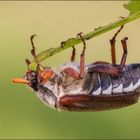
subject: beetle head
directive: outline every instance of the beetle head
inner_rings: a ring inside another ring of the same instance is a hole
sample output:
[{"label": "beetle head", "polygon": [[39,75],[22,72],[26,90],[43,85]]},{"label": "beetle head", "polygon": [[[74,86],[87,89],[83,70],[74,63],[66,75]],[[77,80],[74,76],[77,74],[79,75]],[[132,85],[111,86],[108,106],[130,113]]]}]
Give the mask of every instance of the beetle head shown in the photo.
[{"label": "beetle head", "polygon": [[33,71],[28,69],[24,77],[22,78],[14,78],[13,81],[15,83],[20,83],[25,84],[32,88],[33,90],[38,91],[38,85],[43,83],[47,83],[54,73],[52,69],[48,67],[44,68],[43,67],[43,71],[42,69],[41,71],[40,64],[38,64],[37,69],[37,71]]},{"label": "beetle head", "polygon": [[[54,73],[50,67],[42,67],[42,71],[41,68],[41,66],[37,60],[36,59],[37,67],[36,71],[33,71],[29,69],[30,62],[27,58],[25,61],[27,65],[28,69],[24,77],[22,78],[17,78],[13,79],[13,82],[16,83],[20,83],[25,84],[31,87],[33,90],[38,91],[38,85],[41,83],[45,83],[51,78]],[[31,52],[31,53],[35,60],[36,56],[35,48],[33,40],[36,35],[32,35],[30,38],[32,47]]]}]

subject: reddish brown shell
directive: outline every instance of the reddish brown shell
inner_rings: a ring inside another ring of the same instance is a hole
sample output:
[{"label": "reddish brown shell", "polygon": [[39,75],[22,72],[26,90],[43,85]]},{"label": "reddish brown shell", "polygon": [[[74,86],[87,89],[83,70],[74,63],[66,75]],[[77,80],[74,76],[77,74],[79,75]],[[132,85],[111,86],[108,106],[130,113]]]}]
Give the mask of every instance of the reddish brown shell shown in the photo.
[{"label": "reddish brown shell", "polygon": [[123,93],[119,95],[110,95],[106,96],[101,95],[97,96],[89,95],[66,95],[60,98],[59,102],[57,106],[63,110],[74,111],[99,111],[106,110],[115,109],[131,105],[137,103],[139,95],[139,93],[131,93],[127,94]]}]

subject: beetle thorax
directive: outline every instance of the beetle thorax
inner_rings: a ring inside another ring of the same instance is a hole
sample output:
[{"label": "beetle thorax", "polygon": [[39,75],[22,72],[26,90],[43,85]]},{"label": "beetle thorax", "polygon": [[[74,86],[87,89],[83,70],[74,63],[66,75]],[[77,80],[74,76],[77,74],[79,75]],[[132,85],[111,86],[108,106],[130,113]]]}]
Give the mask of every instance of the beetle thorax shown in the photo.
[{"label": "beetle thorax", "polygon": [[58,90],[57,92],[58,86],[58,78],[56,74],[50,78],[47,82],[43,83],[42,82],[38,83],[38,93],[37,93],[41,100],[48,105],[53,108],[55,108],[56,100],[57,102]]},{"label": "beetle thorax", "polygon": [[70,76],[62,72],[61,72],[57,74],[56,73],[45,83],[39,83],[38,86],[38,94],[42,101],[43,101],[49,105],[51,107],[55,108],[57,103],[61,97],[62,97],[67,94],[71,94],[69,95],[76,94],[84,93],[79,91],[83,91],[82,90],[81,86],[84,82],[83,78],[82,80],[76,80]]}]

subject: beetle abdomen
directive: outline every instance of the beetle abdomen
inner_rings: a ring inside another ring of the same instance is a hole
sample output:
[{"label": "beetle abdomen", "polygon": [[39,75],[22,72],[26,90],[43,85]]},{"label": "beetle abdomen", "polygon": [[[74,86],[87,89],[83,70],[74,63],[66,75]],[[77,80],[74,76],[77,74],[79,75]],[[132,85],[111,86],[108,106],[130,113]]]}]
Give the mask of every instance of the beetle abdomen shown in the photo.
[{"label": "beetle abdomen", "polygon": [[[84,84],[83,89],[89,92],[89,94],[94,95],[114,95],[123,93],[126,94],[130,92],[134,92],[136,90],[140,87],[140,64],[130,64],[125,66],[123,71],[121,72],[119,76],[112,75],[95,72],[88,72],[87,78]],[[118,67],[118,65],[115,65],[115,67]]]}]

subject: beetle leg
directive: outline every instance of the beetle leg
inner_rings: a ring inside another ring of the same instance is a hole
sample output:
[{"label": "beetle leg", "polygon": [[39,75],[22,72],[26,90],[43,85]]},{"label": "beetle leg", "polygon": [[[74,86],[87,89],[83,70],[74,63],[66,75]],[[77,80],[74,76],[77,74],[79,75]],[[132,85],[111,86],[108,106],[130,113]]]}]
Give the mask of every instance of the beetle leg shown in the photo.
[{"label": "beetle leg", "polygon": [[78,73],[75,69],[68,67],[67,69],[66,67],[63,71],[67,74],[75,79],[80,80],[81,78],[79,72]]},{"label": "beetle leg", "polygon": [[[47,71],[48,72],[50,68],[51,67],[46,67],[42,66],[37,60],[37,73],[38,81],[40,81],[41,82],[43,77],[44,80],[44,74],[45,76]],[[42,70],[41,69],[43,69],[43,73]],[[43,74],[43,75],[42,76],[42,74]]]},{"label": "beetle leg", "polygon": [[110,41],[111,46],[111,50],[112,64],[115,65],[116,63],[116,58],[115,45],[117,35],[118,35],[123,28],[125,26],[121,26],[119,30],[118,30]]},{"label": "beetle leg", "polygon": [[123,49],[123,53],[121,61],[119,70],[122,71],[125,65],[127,54],[127,45],[126,40],[128,40],[128,37],[126,37],[121,40],[121,41]]},{"label": "beetle leg", "polygon": [[35,59],[36,55],[35,48],[33,40],[36,35],[35,34],[30,37],[32,47],[31,52],[32,55]]},{"label": "beetle leg", "polygon": [[37,75],[38,81],[41,81],[41,68],[39,63],[37,63]]},{"label": "beetle leg", "polygon": [[[35,59],[36,55],[35,48],[33,40],[36,35],[32,35],[30,38],[31,43],[32,47],[31,52],[32,55]],[[27,68],[29,66],[31,62],[30,61],[29,59],[25,59],[25,63],[27,64]]]},{"label": "beetle leg", "polygon": [[[32,55],[35,59],[36,55],[35,46],[33,41],[34,37],[36,37],[35,33],[34,36],[33,34],[30,38],[32,47],[31,52]],[[44,67],[39,63],[40,62],[36,60],[36,62],[38,66],[37,71],[39,67],[40,72],[41,71],[40,67],[42,67],[44,70]],[[28,61],[28,59],[25,60]]]},{"label": "beetle leg", "polygon": [[119,72],[118,68],[117,68],[111,64],[98,64],[96,65],[92,65],[88,67],[88,72],[96,72],[100,73],[113,75],[118,76],[119,76]]},{"label": "beetle leg", "polygon": [[71,48],[73,48],[71,58],[72,63],[75,59],[75,54],[76,50],[74,46]]},{"label": "beetle leg", "polygon": [[[81,34],[83,33],[80,33],[76,35],[79,36],[81,39],[83,43],[83,48],[82,52],[80,56],[80,73],[79,73],[75,70],[73,68],[69,68],[69,67],[64,69],[63,71],[67,74],[76,79],[79,80],[84,77],[85,73],[85,53],[86,45],[84,39]],[[73,46],[73,53],[72,51],[71,61],[74,61],[75,55],[75,49]]]},{"label": "beetle leg", "polygon": [[83,78],[85,73],[85,54],[86,44],[82,35],[82,32],[76,35],[79,36],[81,39],[83,43],[83,50],[80,56],[80,77]]}]

